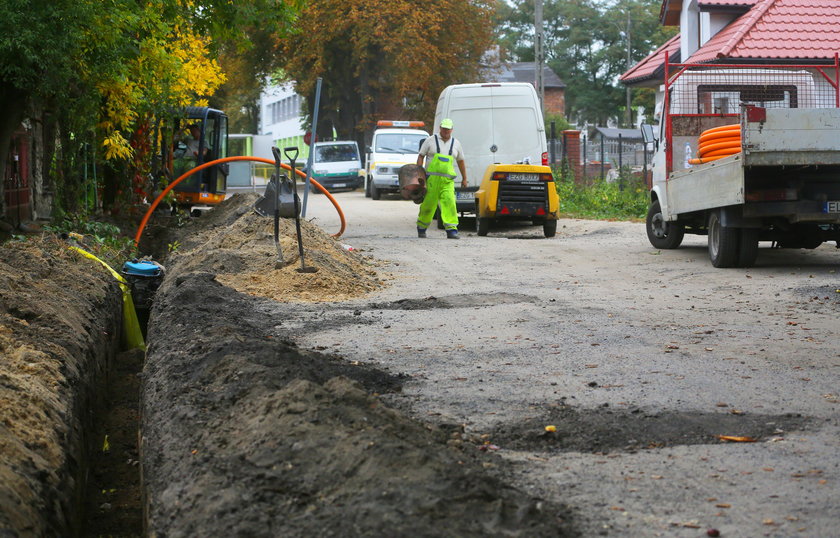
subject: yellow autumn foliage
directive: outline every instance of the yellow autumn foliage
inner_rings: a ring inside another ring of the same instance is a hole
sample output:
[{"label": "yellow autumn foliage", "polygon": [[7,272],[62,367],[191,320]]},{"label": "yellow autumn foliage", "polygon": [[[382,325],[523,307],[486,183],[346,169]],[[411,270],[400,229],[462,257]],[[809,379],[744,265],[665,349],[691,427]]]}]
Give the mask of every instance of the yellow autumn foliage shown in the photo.
[{"label": "yellow autumn foliage", "polygon": [[175,26],[165,36],[150,35],[139,40],[138,54],[124,66],[123,72],[118,76],[105,79],[97,84],[102,100],[98,125],[102,134],[101,143],[106,160],[131,158],[135,154],[128,140],[140,119],[148,120],[154,113],[155,107],[207,106],[207,96],[212,95],[225,80],[220,66],[209,54],[209,41],[186,28]]}]

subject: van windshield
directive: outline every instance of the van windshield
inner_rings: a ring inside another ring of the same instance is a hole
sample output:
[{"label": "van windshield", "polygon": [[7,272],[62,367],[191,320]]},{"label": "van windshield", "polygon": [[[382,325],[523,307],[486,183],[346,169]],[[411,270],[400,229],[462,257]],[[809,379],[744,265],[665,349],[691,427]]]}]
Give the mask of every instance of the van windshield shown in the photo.
[{"label": "van windshield", "polygon": [[388,134],[381,134],[377,135],[374,150],[379,153],[418,153],[420,146],[427,136],[422,134],[411,134],[392,133]]},{"label": "van windshield", "polygon": [[342,162],[353,161],[358,161],[359,157],[357,148],[355,144],[328,144],[316,146],[315,150],[314,161],[320,163]]}]

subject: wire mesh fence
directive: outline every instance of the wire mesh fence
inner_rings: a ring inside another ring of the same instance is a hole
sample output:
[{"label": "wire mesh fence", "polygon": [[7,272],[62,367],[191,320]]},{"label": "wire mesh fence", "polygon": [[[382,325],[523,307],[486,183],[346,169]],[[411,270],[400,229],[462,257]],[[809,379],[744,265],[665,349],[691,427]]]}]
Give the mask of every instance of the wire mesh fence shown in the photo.
[{"label": "wire mesh fence", "polygon": [[669,85],[671,115],[737,115],[744,106],[751,105],[766,108],[831,108],[836,106],[836,91],[830,80],[821,73],[795,68],[788,69],[727,68],[723,69],[695,69],[680,73]]}]

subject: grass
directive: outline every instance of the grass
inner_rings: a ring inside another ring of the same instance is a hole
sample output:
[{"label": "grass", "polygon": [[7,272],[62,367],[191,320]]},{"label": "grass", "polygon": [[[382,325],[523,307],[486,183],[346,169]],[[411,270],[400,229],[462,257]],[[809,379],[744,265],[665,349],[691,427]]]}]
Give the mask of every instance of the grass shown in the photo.
[{"label": "grass", "polygon": [[556,185],[560,200],[560,210],[561,216],[569,218],[580,218],[602,220],[644,220],[648,207],[648,191],[641,179],[632,177],[624,177],[622,182],[609,183],[600,179],[585,185],[579,185],[571,179],[565,179],[556,175]]}]

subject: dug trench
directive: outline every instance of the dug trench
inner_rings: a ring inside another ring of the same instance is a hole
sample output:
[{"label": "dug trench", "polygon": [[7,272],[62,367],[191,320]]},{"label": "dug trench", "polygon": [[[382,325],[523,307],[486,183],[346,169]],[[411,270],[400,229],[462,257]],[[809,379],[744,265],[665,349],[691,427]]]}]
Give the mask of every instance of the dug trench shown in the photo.
[{"label": "dug trench", "polygon": [[[386,284],[374,261],[349,251],[309,222],[302,222],[308,263],[320,269],[316,274],[299,274],[293,223],[282,221],[279,249],[272,240],[272,221],[253,214],[254,197],[237,195],[212,212],[180,229],[159,222],[143,241],[146,252],[175,251],[164,259],[167,276],[158,292],[148,328],[148,352],[115,354],[119,293],[108,276],[84,260],[51,253],[75,268],[53,288],[39,281],[58,278],[56,270],[39,273],[5,288],[38,290],[17,301],[4,295],[4,337],[45,347],[33,328],[59,327],[63,336],[43,352],[56,360],[65,379],[44,379],[60,402],[76,397],[75,411],[33,412],[25,423],[1,426],[4,457],[15,442],[23,447],[19,463],[1,469],[29,487],[3,491],[0,529],[13,535],[44,534],[199,536],[228,534],[266,536],[422,535],[579,536],[575,513],[511,485],[508,463],[484,445],[483,437],[454,425],[425,422],[386,402],[383,396],[397,394],[405,380],[401,374],[295,345],[296,333],[319,330],[318,317],[356,324],[383,310],[457,308],[466,302],[459,296],[342,307],[341,299],[361,297]],[[707,442],[722,420],[740,421],[741,430],[759,436],[808,426],[803,416],[651,416],[642,411],[581,410],[562,404],[541,408],[539,416],[523,423],[500,425],[490,434],[493,441],[522,451],[633,451],[650,447]],[[40,422],[54,423],[55,466],[37,465],[45,448],[35,439],[20,439],[25,429]],[[60,266],[59,261],[40,262],[46,252],[64,252],[63,246],[43,245],[14,267]],[[21,396],[30,387],[6,373],[0,391]],[[488,304],[534,300],[516,293],[478,298]],[[27,355],[31,379],[43,379],[39,357]],[[75,421],[78,439],[68,442],[64,430]],[[98,296],[92,307],[74,296]],[[81,489],[86,483],[89,494],[85,511]],[[67,338],[73,334],[85,336],[82,345]],[[71,359],[78,357],[100,357],[91,363]],[[63,518],[51,516],[58,501]],[[545,432],[544,424],[556,424],[555,432]],[[4,354],[14,348],[4,339]]]},{"label": "dug trench", "polygon": [[177,536],[233,534],[269,536],[344,535],[437,535],[443,530],[454,535],[570,536],[577,534],[566,510],[510,486],[488,467],[500,464],[499,458],[479,452],[462,438],[462,432],[417,421],[381,402],[380,395],[401,390],[402,376],[321,352],[298,349],[291,335],[279,336],[283,316],[267,315],[279,304],[308,305],[360,296],[383,285],[373,261],[348,250],[306,221],[302,229],[308,264],[320,269],[316,274],[299,273],[292,224],[282,222],[280,251],[285,263],[278,264],[278,252],[270,234],[272,222],[252,213],[253,197],[237,196],[225,203],[181,238],[179,250],[167,260],[167,276],[158,293],[151,317],[142,391],[141,458],[147,534]]}]

